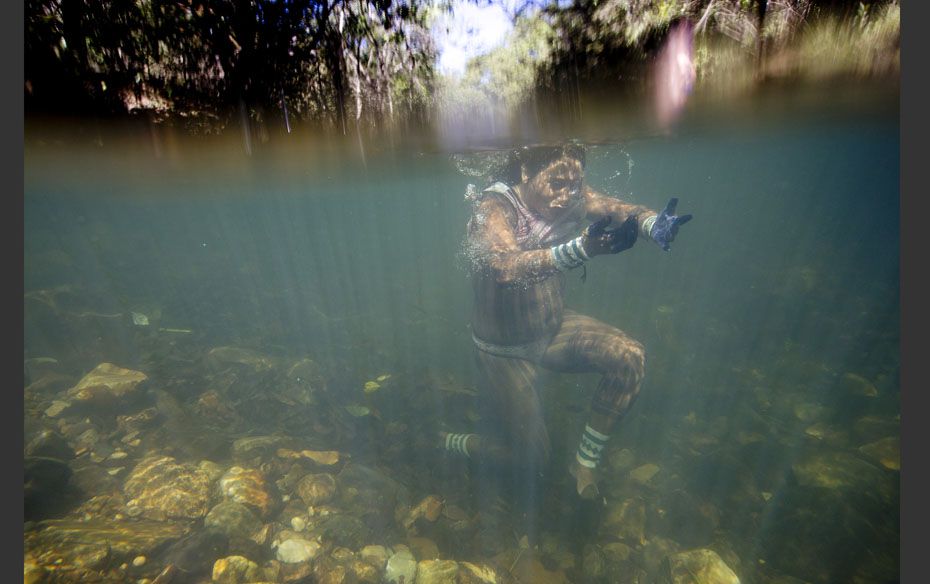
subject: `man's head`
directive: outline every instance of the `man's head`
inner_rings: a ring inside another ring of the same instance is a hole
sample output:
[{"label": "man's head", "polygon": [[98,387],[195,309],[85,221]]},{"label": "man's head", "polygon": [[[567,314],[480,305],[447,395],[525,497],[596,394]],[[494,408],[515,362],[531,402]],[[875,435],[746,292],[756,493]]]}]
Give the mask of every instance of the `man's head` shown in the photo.
[{"label": "man's head", "polygon": [[515,161],[519,166],[519,183],[517,187],[523,200],[531,209],[547,219],[553,219],[574,208],[583,201],[583,180],[585,160],[585,151],[582,146],[573,144],[562,146],[539,146],[525,147],[515,151]]}]

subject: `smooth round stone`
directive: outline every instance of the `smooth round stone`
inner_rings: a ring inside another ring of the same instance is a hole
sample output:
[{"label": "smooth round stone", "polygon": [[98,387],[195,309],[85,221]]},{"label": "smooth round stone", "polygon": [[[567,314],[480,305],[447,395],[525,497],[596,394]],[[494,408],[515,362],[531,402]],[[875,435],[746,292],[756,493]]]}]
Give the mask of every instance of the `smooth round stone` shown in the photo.
[{"label": "smooth round stone", "polygon": [[219,480],[220,490],[227,499],[249,506],[263,517],[267,517],[274,506],[274,502],[263,474],[258,470],[232,466]]},{"label": "smooth round stone", "polygon": [[457,562],[450,560],[425,560],[417,563],[417,571],[416,580],[417,584],[443,584],[457,581],[457,575],[459,570]]},{"label": "smooth round stone", "polygon": [[262,526],[261,522],[249,508],[242,504],[231,501],[224,501],[213,507],[207,515],[204,522],[205,527],[215,527],[229,536],[248,538],[260,530]]},{"label": "smooth round stone", "polygon": [[276,552],[276,556],[279,561],[286,563],[300,563],[314,558],[319,552],[321,547],[319,543],[300,538],[292,538],[281,543],[278,547]]},{"label": "smooth round stone", "polygon": [[145,556],[139,556],[135,557],[132,562],[133,567],[139,567],[144,566],[147,560]]},{"label": "smooth round stone", "polygon": [[264,578],[261,570],[257,564],[242,556],[229,556],[229,557],[218,559],[214,564],[212,572],[212,581],[217,584],[239,584],[247,582],[255,582]]},{"label": "smooth round stone", "polygon": [[295,531],[303,531],[306,527],[306,521],[300,517],[293,517],[290,522],[292,527]]},{"label": "smooth round stone", "polygon": [[336,490],[336,482],[332,475],[324,473],[319,474],[311,474],[304,477],[298,482],[296,490],[298,494],[307,505],[314,506],[327,502],[332,498]]},{"label": "smooth round stone", "polygon": [[365,561],[371,564],[379,569],[383,569],[388,559],[388,551],[382,545],[368,545],[361,549],[359,553],[360,557]]},{"label": "smooth round stone", "polygon": [[412,554],[409,550],[403,549],[396,553],[388,560],[385,572],[385,581],[394,584],[414,582],[417,570],[417,563]]}]

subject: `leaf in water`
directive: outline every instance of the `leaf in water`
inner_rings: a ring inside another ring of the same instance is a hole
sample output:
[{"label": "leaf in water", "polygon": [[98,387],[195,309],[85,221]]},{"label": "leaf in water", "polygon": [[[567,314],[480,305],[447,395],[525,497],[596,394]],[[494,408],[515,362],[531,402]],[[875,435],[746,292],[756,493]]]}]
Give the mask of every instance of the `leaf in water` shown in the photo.
[{"label": "leaf in water", "polygon": [[381,388],[380,384],[375,381],[367,381],[364,386],[364,392],[368,394],[372,393]]},{"label": "leaf in water", "polygon": [[355,417],[363,417],[369,415],[371,412],[368,407],[353,404],[345,406],[345,410],[350,414]]},{"label": "leaf in water", "polygon": [[379,376],[376,379],[377,382],[383,382],[391,378],[391,374],[383,374]]}]

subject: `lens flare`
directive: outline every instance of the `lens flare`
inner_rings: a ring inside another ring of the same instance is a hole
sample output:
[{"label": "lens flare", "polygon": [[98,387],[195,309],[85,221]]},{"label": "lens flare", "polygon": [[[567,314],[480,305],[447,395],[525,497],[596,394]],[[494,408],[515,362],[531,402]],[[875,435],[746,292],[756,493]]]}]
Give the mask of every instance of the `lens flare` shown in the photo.
[{"label": "lens flare", "polygon": [[681,112],[693,87],[696,76],[693,55],[693,29],[690,23],[682,22],[675,26],[670,32],[661,50],[656,63],[656,109],[658,122],[663,127],[667,127],[677,119]]}]

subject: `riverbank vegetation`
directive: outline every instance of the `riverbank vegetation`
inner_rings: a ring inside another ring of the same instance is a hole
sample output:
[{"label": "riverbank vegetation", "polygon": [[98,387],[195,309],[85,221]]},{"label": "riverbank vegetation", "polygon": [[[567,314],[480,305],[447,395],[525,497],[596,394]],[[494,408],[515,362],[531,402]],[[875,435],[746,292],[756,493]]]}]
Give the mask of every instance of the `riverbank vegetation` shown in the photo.
[{"label": "riverbank vegetation", "polygon": [[531,0],[514,11],[513,30],[507,42],[489,53],[472,57],[462,77],[443,77],[436,68],[438,46],[431,29],[438,15],[455,10],[456,3],[384,0],[255,0],[251,2],[32,0],[26,1],[25,108],[28,115],[120,117],[130,115],[179,125],[197,133],[220,131],[233,122],[310,124],[343,133],[356,129],[437,122],[466,124],[475,111],[513,110],[541,100],[570,101],[591,90],[640,92],[649,87],[651,66],[671,29],[687,22],[693,35],[695,89],[714,92],[745,91],[772,81],[802,81],[842,78],[887,78],[896,84],[900,63],[900,2],[883,0],[868,3],[839,0],[580,0],[547,4]]}]

